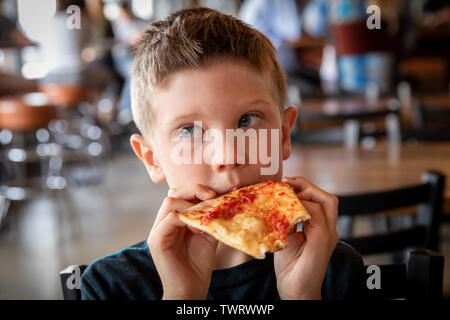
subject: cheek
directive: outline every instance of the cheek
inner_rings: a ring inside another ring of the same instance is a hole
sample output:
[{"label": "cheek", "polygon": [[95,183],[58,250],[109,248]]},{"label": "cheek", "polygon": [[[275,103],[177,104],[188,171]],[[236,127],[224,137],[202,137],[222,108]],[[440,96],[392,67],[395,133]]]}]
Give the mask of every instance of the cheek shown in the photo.
[{"label": "cheek", "polygon": [[257,153],[258,163],[256,167],[259,169],[258,174],[263,175],[265,180],[270,179],[280,181],[282,174],[282,153],[281,135],[282,133],[279,127],[272,127],[259,130],[257,142],[258,146],[257,149]]},{"label": "cheek", "polygon": [[199,184],[208,185],[209,181],[213,175],[212,168],[208,165],[204,163],[200,164],[195,164],[194,149],[194,144],[183,144],[183,140],[159,139],[159,142],[156,147],[158,160],[163,171],[167,182],[170,188],[184,186],[187,184]]},{"label": "cheek", "polygon": [[[278,127],[268,128],[262,129],[262,131],[258,130],[258,151],[260,156],[267,154],[267,156],[273,157],[273,156],[282,154],[282,130]],[[262,146],[264,146],[264,149],[261,149]]]},{"label": "cheek", "polygon": [[172,162],[169,157],[168,162],[165,162],[163,168],[166,178],[169,187],[177,187],[184,186],[188,184],[201,184],[206,185],[209,180],[210,175],[210,166],[203,164],[176,164]]}]

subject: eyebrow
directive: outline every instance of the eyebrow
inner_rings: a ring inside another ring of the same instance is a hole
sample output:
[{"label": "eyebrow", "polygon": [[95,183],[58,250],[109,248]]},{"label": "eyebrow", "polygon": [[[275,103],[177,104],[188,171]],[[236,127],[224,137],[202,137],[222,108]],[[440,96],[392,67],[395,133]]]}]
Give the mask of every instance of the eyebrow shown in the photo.
[{"label": "eyebrow", "polygon": [[[196,120],[201,120],[204,115],[204,114],[196,112],[195,113],[189,114],[180,115],[170,119],[165,123],[168,124],[176,124],[189,121]],[[263,99],[254,99],[256,100],[251,100],[241,104],[239,108],[244,108],[252,105],[259,104],[270,105],[272,104],[268,101]]]},{"label": "eyebrow", "polygon": [[200,120],[202,115],[201,113],[192,113],[190,114],[186,114],[177,116],[168,120],[166,123],[168,124],[179,123],[190,120]]},{"label": "eyebrow", "polygon": [[254,99],[256,100],[251,100],[242,104],[241,107],[246,107],[251,105],[260,104],[270,105],[272,104],[268,101],[263,99]]}]

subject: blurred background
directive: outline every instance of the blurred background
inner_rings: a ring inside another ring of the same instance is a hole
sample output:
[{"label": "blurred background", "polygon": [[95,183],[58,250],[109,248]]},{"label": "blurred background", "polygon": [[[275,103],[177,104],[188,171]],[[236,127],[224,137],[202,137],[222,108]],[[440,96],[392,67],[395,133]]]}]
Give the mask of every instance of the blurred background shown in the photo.
[{"label": "blurred background", "polygon": [[[207,6],[240,18],[268,36],[276,48],[288,82],[288,103],[299,107],[300,114],[292,135],[294,146],[292,156],[285,163],[285,175],[302,175],[327,191],[340,196],[387,190],[425,183],[430,169],[444,179],[430,205],[433,209],[432,241],[411,246],[433,249],[450,258],[450,101],[450,2],[443,0],[386,0],[382,1],[348,0],[227,0],[0,0],[0,299],[62,299],[59,271],[73,264],[88,264],[96,259],[147,238],[158,209],[167,192],[167,184],[153,184],[129,146],[129,136],[137,131],[130,112],[129,74],[133,48],[148,25],[184,7]],[[361,218],[340,217],[338,226],[342,239],[373,232],[381,233],[422,222],[415,212],[416,206]],[[404,252],[367,252],[364,256],[366,264],[405,260]],[[447,262],[444,272],[444,297],[450,300],[450,266]]]}]

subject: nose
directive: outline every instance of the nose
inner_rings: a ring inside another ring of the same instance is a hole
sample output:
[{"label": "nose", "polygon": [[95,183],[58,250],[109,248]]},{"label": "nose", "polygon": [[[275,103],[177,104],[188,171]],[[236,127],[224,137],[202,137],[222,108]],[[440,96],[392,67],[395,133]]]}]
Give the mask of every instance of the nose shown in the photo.
[{"label": "nose", "polygon": [[239,168],[244,165],[242,164],[234,163],[236,164],[213,164],[213,167],[216,172],[224,172]]},{"label": "nose", "polygon": [[240,160],[237,151],[236,143],[231,143],[227,144],[225,140],[221,140],[224,142],[221,145],[215,144],[213,159],[211,165],[216,172],[223,172],[240,168],[245,165],[245,158]]}]

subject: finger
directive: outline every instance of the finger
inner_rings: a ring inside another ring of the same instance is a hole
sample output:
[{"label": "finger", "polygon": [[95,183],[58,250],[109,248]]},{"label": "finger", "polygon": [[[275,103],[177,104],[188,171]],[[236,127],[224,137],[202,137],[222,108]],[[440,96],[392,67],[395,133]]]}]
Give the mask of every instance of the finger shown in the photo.
[{"label": "finger", "polygon": [[330,200],[334,196],[321,189],[302,177],[284,177],[283,181],[291,185],[298,194],[301,194],[304,200],[320,203],[322,205],[327,204]]},{"label": "finger", "polygon": [[327,232],[328,229],[325,218],[320,205],[316,203],[307,201],[302,201],[302,203],[309,214],[310,214],[311,218],[303,223],[303,231],[307,237],[311,230],[312,229],[320,230],[322,232]]},{"label": "finger", "polygon": [[327,224],[325,217],[323,213],[323,207],[316,203],[305,201],[301,201],[310,214],[311,218],[303,223],[303,232],[305,235],[306,240],[310,244],[307,246],[309,252],[313,252],[322,250],[328,247],[334,249],[335,245],[337,241],[337,233],[336,228],[330,228]]},{"label": "finger", "polygon": [[338,213],[338,198],[331,194],[319,188],[304,178],[302,177],[284,177],[283,181],[291,185],[297,193],[300,200],[303,200],[320,203],[324,208],[324,214],[326,215],[327,223],[330,227],[335,227],[337,219]]},{"label": "finger", "polygon": [[294,188],[295,192],[299,192],[309,186],[313,186],[313,184],[303,177],[299,176],[295,176],[297,177],[284,177],[283,176],[282,181],[287,183],[293,187]]},{"label": "finger", "polygon": [[199,184],[193,184],[195,185],[179,188],[173,188],[169,189],[168,196],[190,201],[198,199],[202,201],[208,200],[216,197],[216,192],[213,190],[203,185]]},{"label": "finger", "polygon": [[[202,231],[197,230],[197,232],[193,234],[195,234],[208,243],[215,252],[216,249],[218,244],[218,240],[209,234]],[[194,229],[195,228],[190,228],[190,230]]]},{"label": "finger", "polygon": [[302,254],[304,248],[305,240],[305,236],[303,232],[295,232],[287,235],[288,246],[284,249],[280,251],[275,252],[274,254],[277,259],[281,259],[284,262],[288,264],[295,263]]},{"label": "finger", "polygon": [[215,255],[218,243],[218,242],[215,238],[208,234],[204,233],[199,234],[187,233],[185,237],[188,253],[192,260],[197,262],[203,265],[203,267],[208,265],[213,269],[215,259]]},{"label": "finger", "polygon": [[323,212],[327,221],[327,225],[331,227],[335,227],[336,225],[338,213],[338,198],[321,190],[316,187],[307,187],[307,188],[297,194],[297,195],[302,202],[309,201],[317,203],[321,205],[323,209]]},{"label": "finger", "polygon": [[194,204],[191,202],[171,197],[166,197],[163,202],[159,210],[156,218],[152,228],[152,232],[155,229],[168,214],[170,211],[179,212],[186,210],[188,208],[193,206]]},{"label": "finger", "polygon": [[303,245],[305,240],[305,236],[303,232],[296,232],[291,234],[287,235],[288,245],[286,249],[286,253],[290,255],[295,253],[297,255],[301,255],[301,254],[303,250]]},{"label": "finger", "polygon": [[158,225],[157,227],[153,229],[150,235],[149,240],[149,244],[153,248],[160,250],[166,250],[173,247],[178,245],[178,241],[181,239],[180,232],[186,230],[186,224],[180,220],[175,212],[171,211],[166,216]]}]

